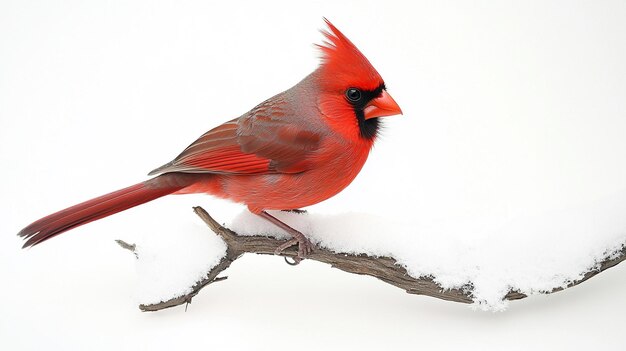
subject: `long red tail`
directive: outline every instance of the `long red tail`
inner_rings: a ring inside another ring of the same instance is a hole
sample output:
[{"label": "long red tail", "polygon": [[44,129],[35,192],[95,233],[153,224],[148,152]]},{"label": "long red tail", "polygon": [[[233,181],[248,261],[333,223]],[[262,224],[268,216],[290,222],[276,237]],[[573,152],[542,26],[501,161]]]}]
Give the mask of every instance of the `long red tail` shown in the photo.
[{"label": "long red tail", "polygon": [[21,230],[17,235],[28,239],[22,248],[36,245],[64,232],[85,224],[114,214],[180,190],[193,183],[193,176],[180,174],[168,173],[129,187],[101,196],[73,206],[47,216],[36,221]]}]

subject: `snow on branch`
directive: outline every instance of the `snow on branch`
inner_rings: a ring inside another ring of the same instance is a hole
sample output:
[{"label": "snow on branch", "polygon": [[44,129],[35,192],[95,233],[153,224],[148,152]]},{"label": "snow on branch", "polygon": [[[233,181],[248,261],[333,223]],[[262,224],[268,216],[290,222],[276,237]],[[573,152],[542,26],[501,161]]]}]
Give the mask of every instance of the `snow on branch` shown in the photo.
[{"label": "snow on branch", "polygon": [[[323,248],[315,247],[313,252],[306,258],[313,260],[326,263],[345,272],[371,276],[402,289],[411,294],[426,295],[445,300],[464,303],[473,303],[471,284],[459,289],[443,289],[430,277],[414,278],[407,273],[406,269],[396,263],[395,259],[388,257],[374,257],[363,254],[359,255],[336,253]],[[286,241],[263,236],[241,236],[218,223],[202,207],[194,207],[195,213],[208,225],[210,229],[223,239],[227,246],[226,254],[217,265],[212,268],[202,279],[195,284],[188,293],[155,304],[142,304],[138,307],[143,311],[156,311],[183,304],[190,303],[193,297],[198,294],[201,289],[210,284],[227,278],[217,276],[229,267],[231,263],[246,253],[274,255],[275,248]],[[565,288],[577,285],[605,270],[614,266],[626,259],[626,248],[623,248],[619,253],[611,256],[598,264],[597,269],[587,272],[581,279],[571,282]],[[516,291],[511,291],[505,296],[505,300],[515,300],[527,297],[527,295]],[[286,260],[297,256],[296,248],[292,247],[283,251],[279,256],[283,256]],[[134,246],[118,240],[120,246],[133,252],[137,256]],[[565,289],[560,287],[545,293],[552,293]]]}]

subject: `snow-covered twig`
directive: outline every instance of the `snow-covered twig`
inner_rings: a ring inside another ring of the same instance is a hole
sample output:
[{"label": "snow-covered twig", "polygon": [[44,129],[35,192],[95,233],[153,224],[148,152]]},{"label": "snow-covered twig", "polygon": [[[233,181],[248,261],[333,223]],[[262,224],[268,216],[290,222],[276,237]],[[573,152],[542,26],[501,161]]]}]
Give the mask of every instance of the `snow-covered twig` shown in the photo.
[{"label": "snow-covered twig", "polygon": [[[336,253],[323,248],[315,247],[313,252],[306,258],[330,264],[333,267],[351,273],[373,276],[387,283],[403,289],[408,293],[430,296],[445,300],[466,303],[473,303],[471,284],[462,289],[443,290],[431,277],[414,278],[410,276],[404,268],[396,263],[395,259],[388,257],[372,257],[363,254],[359,255]],[[286,241],[263,236],[241,236],[218,223],[202,207],[194,207],[195,213],[218,235],[226,242],[227,248],[226,254],[217,265],[210,270],[204,278],[197,282],[187,294],[154,304],[143,304],[139,306],[142,311],[156,311],[190,302],[193,297],[205,286],[227,278],[217,276],[223,271],[229,267],[231,263],[246,253],[250,253],[274,255],[275,249]],[[577,285],[603,271],[616,265],[626,259],[626,247],[619,253],[599,263],[596,269],[586,273],[582,279],[570,283],[567,287]],[[292,258],[297,256],[296,246],[283,251],[279,256]],[[527,297],[522,293],[511,291],[504,298],[508,300],[514,300]],[[546,293],[557,292],[565,288],[557,288]]]}]

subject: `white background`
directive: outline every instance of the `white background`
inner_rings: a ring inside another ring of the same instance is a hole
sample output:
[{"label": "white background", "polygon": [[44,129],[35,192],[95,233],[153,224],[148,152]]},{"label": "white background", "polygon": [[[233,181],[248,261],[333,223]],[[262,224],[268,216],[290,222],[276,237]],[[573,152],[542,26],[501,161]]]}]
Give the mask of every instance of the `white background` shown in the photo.
[{"label": "white background", "polygon": [[622,1],[450,2],[423,3],[351,2],[165,2],[1,1],[0,6],[0,158],[2,165],[0,192],[0,302],[0,345],[4,349],[166,349],[181,348],[224,349],[410,348],[515,350],[619,348],[622,344],[626,267],[617,267],[569,291],[514,302],[506,313],[477,312],[463,305],[406,294],[373,279],[349,275],[310,261],[294,268],[273,257],[243,257],[227,271],[230,279],[205,289],[186,310],[182,307],[156,313],[141,313],[136,307],[136,275],[132,256],[117,247],[112,240],[140,233],[157,236],[179,235],[184,241],[187,226],[197,222],[189,208],[200,203],[219,219],[240,211],[240,206],[205,196],[169,197],[79,229],[25,252],[14,234],[31,221],[66,206],[142,180],[148,171],[168,161],[206,129],[239,115],[262,100],[293,85],[317,66],[317,55],[311,44],[321,42],[322,15],[327,17],[355,42],[385,78],[389,90],[406,114],[388,121],[384,134],[359,178],[345,192],[313,209],[331,213],[348,209],[376,213],[388,212],[390,208],[415,209],[415,216],[462,218],[487,215],[508,217],[599,199],[625,187],[626,118],[626,5]]}]

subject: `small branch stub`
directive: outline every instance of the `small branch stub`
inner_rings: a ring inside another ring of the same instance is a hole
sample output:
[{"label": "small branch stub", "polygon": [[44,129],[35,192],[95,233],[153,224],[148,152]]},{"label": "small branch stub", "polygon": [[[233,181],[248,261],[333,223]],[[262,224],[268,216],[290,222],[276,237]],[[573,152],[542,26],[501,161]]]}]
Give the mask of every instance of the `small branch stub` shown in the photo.
[{"label": "small branch stub", "polygon": [[[444,290],[430,277],[413,278],[410,274],[391,257],[371,257],[364,254],[359,255],[336,253],[323,248],[314,247],[313,251],[305,258],[329,264],[333,267],[349,273],[372,276],[384,282],[400,288],[411,294],[426,295],[445,300],[463,303],[472,303],[471,284],[463,289],[456,289]],[[191,293],[158,303],[139,306],[142,311],[156,311],[167,308],[190,303],[192,298],[203,288],[212,283],[226,279],[226,277],[217,277],[220,273],[228,268],[231,263],[246,253],[274,255],[275,249],[286,241],[262,236],[241,236],[216,222],[202,207],[194,207],[194,212],[207,224],[209,228],[224,240],[227,246],[227,253],[218,264],[210,270],[204,278],[193,286]],[[600,263],[597,269],[586,273],[582,279],[571,283],[567,287],[578,285],[601,272],[618,264],[626,258],[626,247],[619,254]],[[286,258],[297,258],[298,252],[294,246],[286,249],[277,255]],[[524,293],[511,291],[504,298],[508,300],[515,300],[527,297]],[[118,240],[118,244],[136,254],[134,246]],[[565,288],[557,288],[547,293],[559,292]]]},{"label": "small branch stub", "polygon": [[128,250],[132,252],[136,258],[139,258],[137,253],[136,250],[136,245],[134,244],[129,244],[122,240],[118,239],[116,240],[115,240],[118,245],[124,249]]}]

